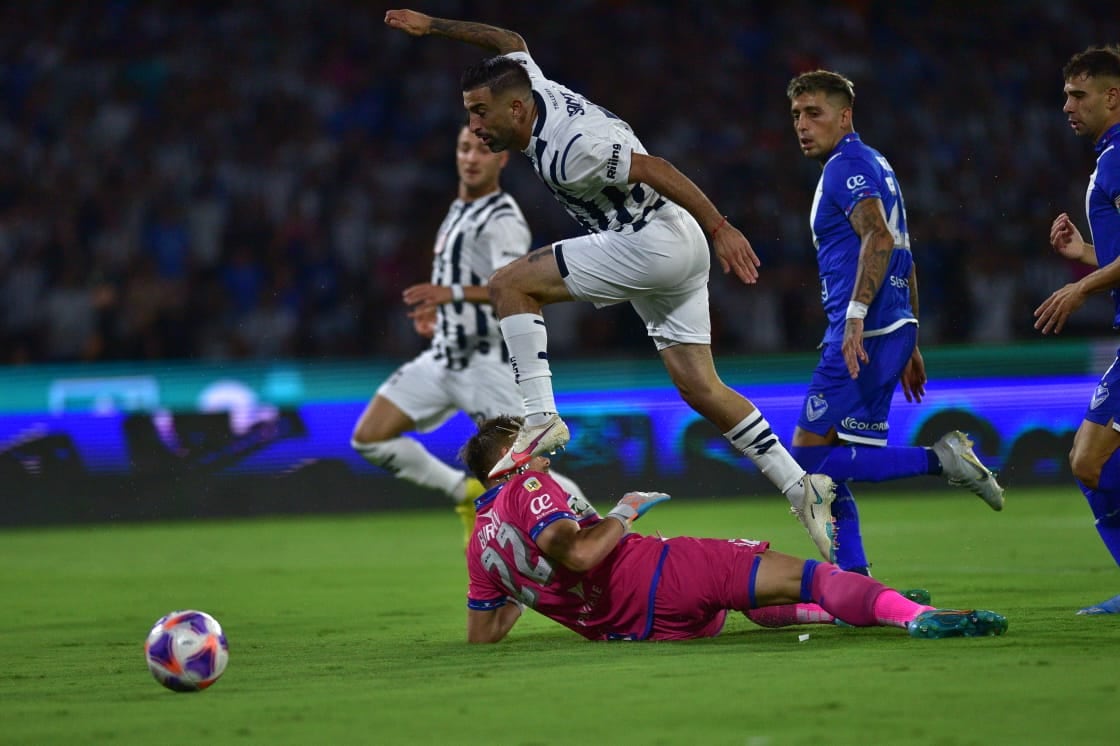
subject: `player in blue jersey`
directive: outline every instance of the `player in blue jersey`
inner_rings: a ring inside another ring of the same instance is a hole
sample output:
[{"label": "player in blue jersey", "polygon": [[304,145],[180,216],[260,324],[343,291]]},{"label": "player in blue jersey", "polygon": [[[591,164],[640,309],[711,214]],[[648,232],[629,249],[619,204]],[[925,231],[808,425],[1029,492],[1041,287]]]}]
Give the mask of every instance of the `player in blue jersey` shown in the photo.
[{"label": "player in blue jersey", "polygon": [[838,485],[833,510],[839,542],[836,561],[845,570],[868,573],[868,562],[863,548],[857,509],[847,481],[882,481],[926,474],[944,474],[952,483],[970,489],[995,510],[1003,509],[1003,491],[992,473],[978,460],[966,435],[957,431],[946,434],[933,447],[887,447],[888,417],[893,395],[900,382],[907,401],[921,402],[926,381],[924,362],[917,345],[918,307],[916,272],[911,250],[902,191],[890,163],[879,152],[863,143],[853,127],[854,88],[851,81],[836,72],[818,70],[794,77],[787,90],[795,130],[803,155],[821,161],[822,172],[812,204],[810,222],[820,275],[822,301],[828,320],[819,362],[807,392],[792,443],[792,453],[807,470],[829,474]]},{"label": "player in blue jersey", "polygon": [[720,381],[712,357],[708,289],[710,272],[709,237],[723,269],[747,283],[756,282],[758,259],[746,238],[693,182],[663,158],[651,156],[628,124],[613,113],[544,75],[518,33],[489,25],[427,16],[410,10],[388,10],[385,24],[414,36],[437,35],[473,44],[494,54],[465,71],[460,82],[470,129],[494,151],[522,150],[545,185],[587,233],[542,247],[496,271],[488,284],[524,403],[525,420],[513,445],[494,466],[493,477],[512,472],[536,454],[554,451],[568,443],[568,428],[558,414],[553,391],[542,306],[576,299],[604,306],[628,301],[642,319],[674,384],[687,404],[719,428],[733,448],[749,458],[784,495],[823,556],[830,557],[834,536],[829,508],[834,492],[832,480],[823,474],[807,474],[776,437],[762,413],[746,398]]},{"label": "player in blue jersey", "polygon": [[[1098,154],[1096,168],[1090,177],[1086,197],[1086,210],[1091,242],[1086,242],[1066,212],[1058,216],[1052,224],[1050,239],[1053,248],[1063,256],[1098,268],[1078,281],[1058,289],[1035,310],[1036,326],[1043,334],[1059,333],[1070,316],[1092,294],[1109,291],[1115,304],[1114,328],[1120,328],[1120,146],[1120,46],[1090,48],[1073,56],[1063,69],[1065,100],[1063,109],[1075,134],[1090,137]],[[1116,562],[1120,563],[1120,396],[1110,395],[1113,388],[1120,389],[1120,354],[1100,379],[1084,418],[1075,435],[1069,458],[1073,473],[1092,510],[1098,532]],[[1120,594],[1101,603],[1081,609],[1078,614],[1120,614]]]}]

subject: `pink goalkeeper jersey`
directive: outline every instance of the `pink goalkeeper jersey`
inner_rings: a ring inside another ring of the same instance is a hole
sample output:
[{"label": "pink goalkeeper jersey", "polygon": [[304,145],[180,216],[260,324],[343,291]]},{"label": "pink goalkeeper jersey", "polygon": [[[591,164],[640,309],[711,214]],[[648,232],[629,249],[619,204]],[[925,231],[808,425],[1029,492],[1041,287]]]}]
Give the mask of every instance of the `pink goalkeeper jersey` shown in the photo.
[{"label": "pink goalkeeper jersey", "polygon": [[[631,534],[626,535],[602,563],[585,573],[574,572],[545,558],[535,542],[541,531],[556,520],[578,520],[568,505],[568,494],[547,474],[528,471],[493,489],[476,500],[477,516],[474,533],[467,552],[469,577],[468,608],[483,611],[495,610],[512,597],[589,639],[646,639],[652,630],[654,597],[667,546],[660,538]],[[585,527],[600,520],[594,516],[582,519]]]}]

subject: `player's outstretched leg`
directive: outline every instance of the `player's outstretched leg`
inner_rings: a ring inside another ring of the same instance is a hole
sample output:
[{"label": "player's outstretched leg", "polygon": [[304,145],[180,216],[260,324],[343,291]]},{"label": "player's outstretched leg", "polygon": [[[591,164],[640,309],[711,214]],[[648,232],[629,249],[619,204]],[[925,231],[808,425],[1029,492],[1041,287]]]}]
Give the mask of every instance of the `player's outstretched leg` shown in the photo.
[{"label": "player's outstretched leg", "polygon": [[951,485],[966,488],[981,498],[995,511],[1003,510],[1004,502],[1003,489],[996,480],[995,474],[982,463],[973,450],[973,443],[966,434],[960,431],[951,431],[942,437],[931,447],[941,462],[943,473]]},{"label": "player's outstretched leg", "polygon": [[1007,628],[1007,619],[991,611],[936,609],[904,597],[898,592],[869,577],[844,571],[835,566],[807,559],[802,566],[800,585],[802,602],[815,602],[838,619],[852,626],[893,626],[906,629],[912,637],[935,638],[959,636],[976,637],[1002,634]]},{"label": "player's outstretched leg", "polygon": [[[761,626],[771,628],[810,624],[835,624],[839,626],[851,626],[834,616],[816,603],[799,603],[762,607],[749,610],[746,614],[751,621]],[[921,606],[931,606],[931,595],[928,590],[917,588],[897,591],[904,598]]]}]

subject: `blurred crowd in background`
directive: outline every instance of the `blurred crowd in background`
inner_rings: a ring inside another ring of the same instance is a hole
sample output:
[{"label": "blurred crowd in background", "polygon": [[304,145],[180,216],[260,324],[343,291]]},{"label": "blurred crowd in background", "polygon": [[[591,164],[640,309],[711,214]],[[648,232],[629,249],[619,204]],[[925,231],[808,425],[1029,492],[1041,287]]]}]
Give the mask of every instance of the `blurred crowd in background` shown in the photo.
[{"label": "blurred crowd in background", "polygon": [[[423,346],[405,315],[400,291],[429,277],[432,240],[456,188],[453,142],[463,118],[458,74],[483,52],[442,38],[413,39],[383,26],[385,6],[367,2],[298,0],[245,1],[38,0],[0,4],[0,347],[3,363],[102,360],[408,356]],[[564,3],[429,2],[415,6],[424,12],[492,23],[521,32],[542,70],[628,120],[651,153],[668,158],[695,181],[749,238],[763,261],[760,284],[748,288],[714,271],[711,285],[715,354],[812,351],[824,328],[807,217],[820,166],[800,156],[789,118],[785,87],[794,74],[824,66],[844,73],[856,83],[855,129],[890,159],[903,185],[919,276],[921,344],[997,343],[1036,338],[1031,312],[1051,291],[1086,271],[1055,256],[1048,246],[1049,222],[1065,210],[1085,232],[1084,192],[1095,158],[1091,144],[1071,134],[1063,112],[1061,65],[1077,50],[1120,39],[1120,16],[1109,3],[1019,0],[972,3],[883,0],[751,2],[576,0]],[[653,354],[633,311],[568,304],[550,309],[550,344],[563,355]],[[538,246],[580,231],[515,153],[503,184],[522,204]],[[1106,298],[1097,298],[1077,315],[1067,334],[1107,335],[1111,317]]]}]

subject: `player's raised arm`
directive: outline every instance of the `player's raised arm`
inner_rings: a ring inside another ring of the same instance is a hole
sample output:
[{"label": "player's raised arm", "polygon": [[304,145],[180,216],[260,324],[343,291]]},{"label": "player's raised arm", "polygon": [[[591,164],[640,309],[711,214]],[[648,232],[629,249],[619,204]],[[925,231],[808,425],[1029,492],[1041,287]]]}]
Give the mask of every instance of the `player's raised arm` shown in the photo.
[{"label": "player's raised arm", "polygon": [[731,271],[744,283],[751,284],[757,282],[760,261],[745,236],[723,216],[703,191],[691,180],[665,159],[635,152],[632,156],[629,183],[644,183],[689,212],[708,234],[712,241],[714,251],[724,273]]},{"label": "player's raised arm", "polygon": [[417,37],[434,34],[461,41],[480,47],[494,54],[506,54],[519,51],[524,52],[528,51],[524,39],[515,32],[497,27],[479,23],[432,17],[412,10],[387,10],[385,17],[386,25]]}]

